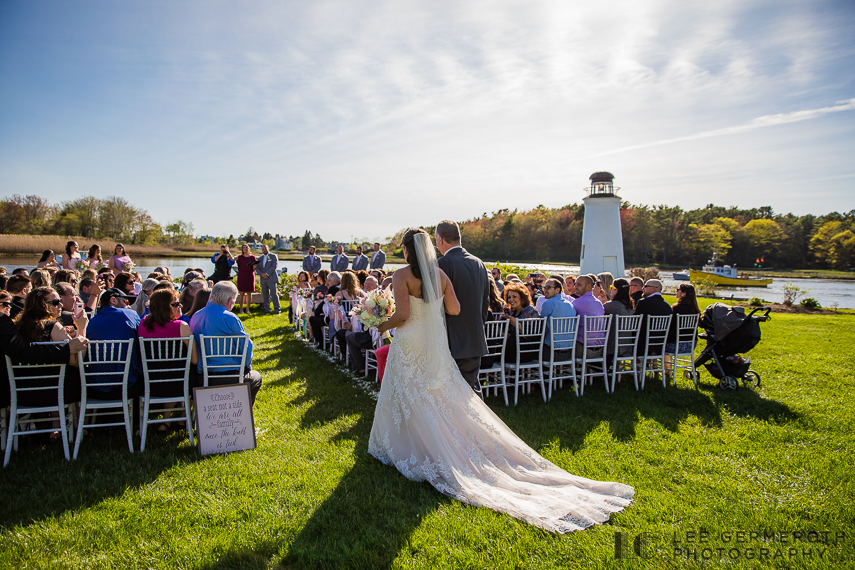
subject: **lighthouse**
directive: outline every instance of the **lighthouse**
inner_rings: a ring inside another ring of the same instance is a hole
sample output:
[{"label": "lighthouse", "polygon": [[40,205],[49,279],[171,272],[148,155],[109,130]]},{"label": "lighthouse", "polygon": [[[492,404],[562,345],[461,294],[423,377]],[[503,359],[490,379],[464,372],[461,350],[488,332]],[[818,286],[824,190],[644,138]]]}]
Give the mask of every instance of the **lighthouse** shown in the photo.
[{"label": "lighthouse", "polygon": [[580,274],[610,272],[615,278],[624,277],[625,271],[620,214],[620,198],[615,192],[620,189],[613,186],[614,176],[608,172],[596,172],[590,176],[590,187],[584,189],[588,195],[583,200],[585,208],[581,249]]}]

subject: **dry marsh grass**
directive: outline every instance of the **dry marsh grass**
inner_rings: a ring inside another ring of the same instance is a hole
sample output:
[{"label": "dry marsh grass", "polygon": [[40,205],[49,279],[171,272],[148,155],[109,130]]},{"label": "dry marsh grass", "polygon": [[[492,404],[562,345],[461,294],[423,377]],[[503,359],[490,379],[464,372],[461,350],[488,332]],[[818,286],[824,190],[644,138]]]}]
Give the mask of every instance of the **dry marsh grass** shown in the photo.
[{"label": "dry marsh grass", "polygon": [[[78,236],[24,235],[17,235],[1,234],[0,239],[0,254],[13,255],[30,255],[39,254],[48,249],[53,250],[58,256],[65,251],[66,243],[70,240],[75,240],[80,246],[80,251],[86,251],[92,244],[99,244],[105,255],[115,247],[116,241],[108,238],[97,239]],[[123,243],[129,255],[134,256],[147,256],[172,255],[182,252],[207,252],[211,250],[211,245],[186,245],[170,246],[160,245],[148,246]]]}]

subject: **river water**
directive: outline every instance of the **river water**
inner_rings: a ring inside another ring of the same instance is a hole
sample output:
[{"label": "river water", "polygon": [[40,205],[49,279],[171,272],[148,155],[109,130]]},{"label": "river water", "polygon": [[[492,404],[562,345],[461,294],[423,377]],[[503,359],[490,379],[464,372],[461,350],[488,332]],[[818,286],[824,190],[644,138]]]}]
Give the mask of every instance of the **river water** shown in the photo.
[{"label": "river water", "polygon": [[[783,288],[789,283],[809,292],[803,296],[816,298],[823,307],[834,307],[855,309],[855,280],[817,279],[782,279],[774,278],[772,284],[767,287],[731,287],[718,289],[717,294],[723,297],[733,297],[739,299],[758,297],[766,302],[783,302]],[[213,266],[210,257],[176,258],[152,258],[135,258],[136,270],[145,275],[158,266],[168,267],[173,276],[183,275],[185,269],[190,267],[203,269],[207,275],[213,272]],[[9,275],[15,267],[24,267],[31,271],[38,262],[38,256],[31,257],[0,257],[0,266],[5,266]],[[517,264],[528,269],[538,269],[546,273],[578,274],[579,266],[544,264]],[[301,267],[301,261],[295,260],[280,261],[280,267],[284,267],[290,273],[298,272]],[[664,285],[674,287],[681,282],[672,279],[669,271],[662,272]],[[386,263],[386,270],[400,268],[404,264]],[[324,257],[325,267],[328,261]]]}]

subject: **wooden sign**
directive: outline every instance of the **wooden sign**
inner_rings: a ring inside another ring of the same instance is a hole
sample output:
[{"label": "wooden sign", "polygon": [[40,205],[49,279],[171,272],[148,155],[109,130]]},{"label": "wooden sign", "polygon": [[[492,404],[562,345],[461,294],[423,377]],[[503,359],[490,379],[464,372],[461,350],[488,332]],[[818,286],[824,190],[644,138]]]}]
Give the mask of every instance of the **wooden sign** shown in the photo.
[{"label": "wooden sign", "polygon": [[196,409],[197,449],[201,455],[225,453],[256,448],[256,442],[249,384],[234,384],[193,389]]}]

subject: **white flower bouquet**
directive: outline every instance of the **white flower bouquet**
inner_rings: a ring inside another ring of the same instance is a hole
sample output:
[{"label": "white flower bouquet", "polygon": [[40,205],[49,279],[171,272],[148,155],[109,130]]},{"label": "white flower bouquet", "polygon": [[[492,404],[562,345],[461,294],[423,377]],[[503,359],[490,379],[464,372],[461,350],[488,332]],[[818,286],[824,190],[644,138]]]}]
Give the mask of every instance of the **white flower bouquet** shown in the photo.
[{"label": "white flower bouquet", "polygon": [[135,265],[132,261],[128,261],[123,263],[123,267],[124,271],[128,272],[132,272],[135,266]]},{"label": "white flower bouquet", "polygon": [[395,309],[394,298],[390,292],[379,289],[376,289],[365,294],[365,296],[360,298],[351,310],[350,315],[356,317],[365,329],[373,328],[378,326],[390,318]]}]

